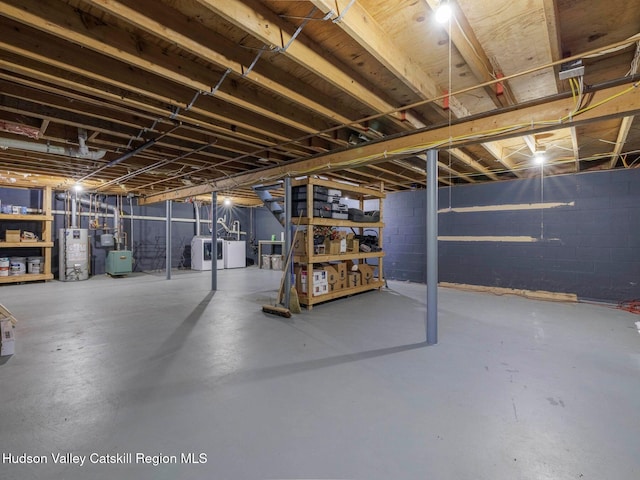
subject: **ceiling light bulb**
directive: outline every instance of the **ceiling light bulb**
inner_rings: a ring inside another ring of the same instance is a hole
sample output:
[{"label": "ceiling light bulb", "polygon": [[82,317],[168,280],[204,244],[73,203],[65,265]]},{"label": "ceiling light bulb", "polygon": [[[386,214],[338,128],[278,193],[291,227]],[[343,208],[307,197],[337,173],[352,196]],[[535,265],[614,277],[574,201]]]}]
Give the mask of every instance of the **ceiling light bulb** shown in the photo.
[{"label": "ceiling light bulb", "polygon": [[451,17],[452,13],[452,9],[448,3],[441,3],[437,9],[435,13],[435,18],[437,22],[443,24],[449,21]]},{"label": "ceiling light bulb", "polygon": [[541,165],[545,162],[545,156],[544,152],[536,152],[533,158],[535,163]]},{"label": "ceiling light bulb", "polygon": [[73,189],[77,192],[79,192],[83,190],[83,186],[80,184],[75,184],[73,187]]},{"label": "ceiling light bulb", "polygon": [[223,203],[223,205],[227,207],[231,206],[232,202],[230,198],[224,198]]}]

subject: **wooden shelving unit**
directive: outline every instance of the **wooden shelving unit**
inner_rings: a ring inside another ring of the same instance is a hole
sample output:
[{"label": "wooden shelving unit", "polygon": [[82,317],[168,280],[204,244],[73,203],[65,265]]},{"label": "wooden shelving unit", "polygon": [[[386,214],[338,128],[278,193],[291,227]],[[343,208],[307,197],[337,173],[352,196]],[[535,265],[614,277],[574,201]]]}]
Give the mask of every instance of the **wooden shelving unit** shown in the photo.
[{"label": "wooden shelving unit", "polygon": [[[314,264],[352,260],[364,261],[365,259],[374,258],[378,259],[378,277],[373,279],[368,283],[353,287],[342,288],[322,295],[314,296],[310,293],[309,294],[298,292],[300,304],[310,310],[316,304],[363,292],[382,288],[385,283],[383,277],[383,260],[384,256],[382,231],[384,227],[382,211],[385,195],[382,183],[379,190],[313,178],[292,181],[292,187],[307,185],[307,210],[309,216],[291,219],[293,223],[311,229],[316,226],[340,227],[358,229],[361,235],[365,229],[376,229],[378,233],[378,246],[382,249],[377,252],[367,252],[332,254],[314,254],[313,235],[306,235],[306,249],[307,255],[292,255],[294,264],[302,265],[307,272],[307,279],[306,292],[312,292],[313,279],[311,273],[314,269]],[[329,218],[313,217],[313,186],[321,186],[342,191],[343,195],[353,199],[359,199],[360,209],[364,209],[364,201],[368,199],[379,199],[380,222],[358,222]]]},{"label": "wooden shelving unit", "polygon": [[32,248],[40,248],[43,259],[41,266],[42,272],[38,274],[12,275],[4,277],[0,277],[0,284],[48,280],[54,279],[51,270],[52,248],[54,244],[52,240],[52,224],[53,220],[52,209],[52,194],[50,186],[43,189],[43,201],[42,210],[45,214],[0,214],[0,223],[7,222],[15,223],[18,222],[36,222],[40,223],[40,241],[34,242],[6,242],[0,241],[0,257],[7,256],[3,254],[3,249]]}]

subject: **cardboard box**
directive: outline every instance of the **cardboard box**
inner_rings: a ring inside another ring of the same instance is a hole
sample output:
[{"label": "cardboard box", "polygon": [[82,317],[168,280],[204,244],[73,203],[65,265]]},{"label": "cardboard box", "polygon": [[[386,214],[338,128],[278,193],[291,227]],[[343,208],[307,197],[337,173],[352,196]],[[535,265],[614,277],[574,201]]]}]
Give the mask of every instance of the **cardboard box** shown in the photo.
[{"label": "cardboard box", "polygon": [[327,282],[329,286],[329,291],[335,291],[339,280],[338,276],[338,272],[330,265],[323,265],[323,270],[327,271]]},{"label": "cardboard box", "polygon": [[336,255],[340,254],[341,241],[339,240],[331,240],[325,239],[325,252],[330,255]]},{"label": "cardboard box", "polygon": [[348,287],[351,288],[361,286],[361,277],[360,272],[349,272],[348,275]]},{"label": "cardboard box", "polygon": [[355,234],[348,234],[346,240],[346,251],[349,253],[359,253],[359,240],[355,238]]},{"label": "cardboard box", "polygon": [[338,262],[340,263],[335,263],[331,264],[332,266],[336,271],[338,276],[338,281],[340,282],[344,282],[346,285],[347,279],[347,264],[344,262]]},{"label": "cardboard box", "polygon": [[12,323],[8,320],[2,320],[0,323],[0,356],[7,356],[15,354],[15,335]]},{"label": "cardboard box", "polygon": [[1,304],[0,305],[0,322],[3,321],[7,321],[11,322],[14,326],[17,324],[17,320],[11,313],[8,309]]},{"label": "cardboard box", "polygon": [[313,283],[314,285],[322,283],[327,282],[327,272],[324,270],[314,270],[313,273]]},{"label": "cardboard box", "polygon": [[295,236],[295,240],[292,246],[294,255],[301,255],[303,256],[307,254],[306,248],[307,244],[306,245],[307,240],[306,235],[307,237],[306,231],[298,231]]},{"label": "cardboard box", "polygon": [[[294,267],[295,281],[296,288],[298,292],[305,294],[308,292],[307,287],[307,270],[305,270],[300,266]],[[327,272],[324,270],[314,270],[312,274],[312,291],[315,287],[317,285],[327,284],[327,290],[328,292]]]},{"label": "cardboard box", "polygon": [[307,277],[306,272],[301,265],[295,265],[294,268],[294,278],[296,289],[299,293],[307,293],[307,284],[306,279]]},{"label": "cardboard box", "polygon": [[6,230],[5,235],[5,241],[8,242],[20,242],[20,237],[21,231],[19,230]]},{"label": "cardboard box", "polygon": [[374,268],[373,266],[363,263],[358,265],[358,270],[361,275],[361,279],[363,284],[369,284],[373,282]]},{"label": "cardboard box", "polygon": [[324,295],[329,293],[329,286],[328,284],[325,280],[324,282],[320,282],[313,285],[313,296],[317,296]]},{"label": "cardboard box", "polygon": [[326,253],[331,255],[335,255],[342,254],[347,252],[347,244],[346,239],[341,239],[337,240],[325,240],[325,245]]}]

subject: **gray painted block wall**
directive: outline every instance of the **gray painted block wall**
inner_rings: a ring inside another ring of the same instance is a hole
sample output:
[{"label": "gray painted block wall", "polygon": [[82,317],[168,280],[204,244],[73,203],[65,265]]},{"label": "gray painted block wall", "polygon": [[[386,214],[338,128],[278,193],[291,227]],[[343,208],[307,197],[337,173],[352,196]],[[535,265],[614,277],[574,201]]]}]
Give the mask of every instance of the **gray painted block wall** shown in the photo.
[{"label": "gray painted block wall", "polygon": [[[636,252],[640,244],[640,170],[623,170],[577,174],[540,179],[539,178],[439,188],[439,236],[464,236],[531,237],[536,241],[528,242],[504,241],[439,241],[439,281],[457,283],[577,294],[579,298],[617,302],[640,297],[640,255]],[[425,252],[425,190],[389,194],[384,202],[385,240],[385,275],[390,279],[424,282],[426,277]],[[548,209],[461,212],[445,211],[450,208],[540,203],[571,204]]]}]

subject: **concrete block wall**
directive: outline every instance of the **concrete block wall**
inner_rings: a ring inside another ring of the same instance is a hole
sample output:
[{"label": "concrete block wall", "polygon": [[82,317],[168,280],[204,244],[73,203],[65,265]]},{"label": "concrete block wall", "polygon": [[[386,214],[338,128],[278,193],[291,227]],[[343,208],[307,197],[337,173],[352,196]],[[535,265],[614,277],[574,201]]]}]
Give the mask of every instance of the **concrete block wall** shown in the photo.
[{"label": "concrete block wall", "polygon": [[[620,170],[531,179],[441,188],[439,192],[439,281],[468,284],[577,294],[580,298],[616,302],[640,297],[640,221],[640,170]],[[425,190],[389,194],[385,202],[385,271],[387,278],[424,282],[426,277],[425,252]],[[542,202],[551,208],[513,209],[507,205],[538,204]],[[455,212],[456,208],[470,208],[471,211]],[[498,237],[484,242],[481,237]]]}]

